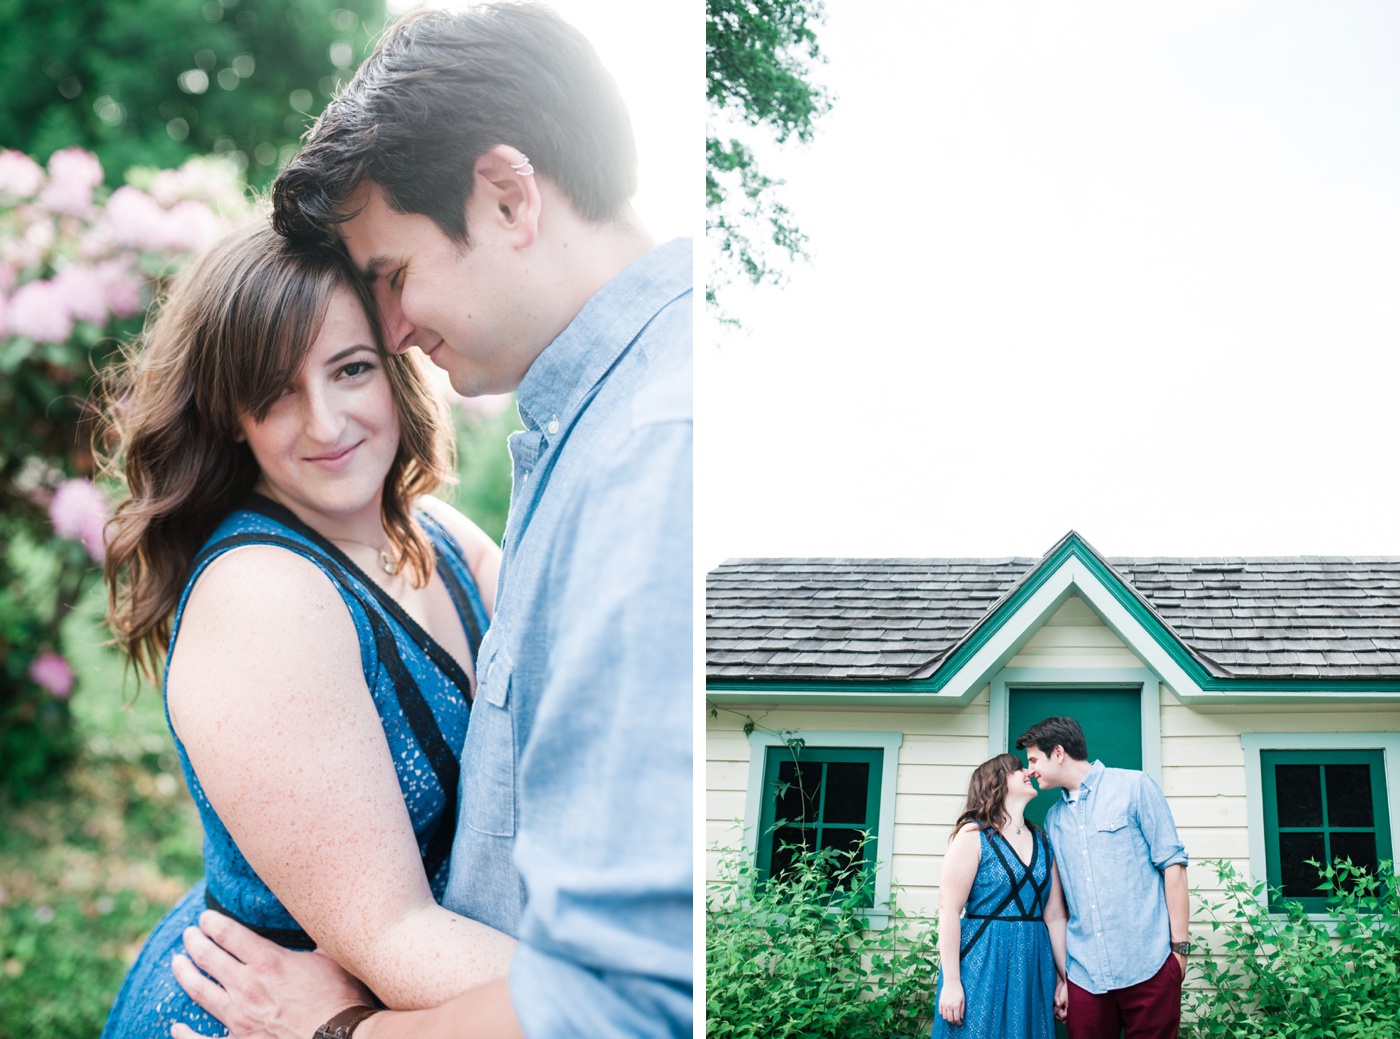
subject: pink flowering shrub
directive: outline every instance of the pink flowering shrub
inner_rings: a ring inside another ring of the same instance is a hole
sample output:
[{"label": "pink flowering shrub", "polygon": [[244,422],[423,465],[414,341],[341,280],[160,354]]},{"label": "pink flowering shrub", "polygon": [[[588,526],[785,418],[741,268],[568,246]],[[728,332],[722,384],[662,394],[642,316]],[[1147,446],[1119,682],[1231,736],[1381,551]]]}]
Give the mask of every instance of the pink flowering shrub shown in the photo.
[{"label": "pink flowering shrub", "polygon": [[103,530],[110,511],[104,489],[94,481],[89,401],[99,373],[116,355],[120,344],[136,334],[159,283],[220,234],[227,222],[251,210],[233,167],[216,159],[194,158],[177,170],[133,171],[126,185],[108,194],[98,158],[79,148],[56,151],[44,166],[17,151],[0,149],[0,784],[18,785],[49,770],[49,763],[69,745],[68,699],[79,685],[63,644],[62,621],[95,579],[105,554]]}]

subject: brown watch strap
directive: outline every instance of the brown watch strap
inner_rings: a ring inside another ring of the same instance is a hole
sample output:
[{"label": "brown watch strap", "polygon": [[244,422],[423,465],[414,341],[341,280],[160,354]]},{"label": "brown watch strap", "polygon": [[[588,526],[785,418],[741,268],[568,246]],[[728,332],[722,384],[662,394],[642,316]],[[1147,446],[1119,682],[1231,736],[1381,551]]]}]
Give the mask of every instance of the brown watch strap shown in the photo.
[{"label": "brown watch strap", "polygon": [[355,1006],[338,1013],[317,1029],[312,1039],[350,1039],[358,1025],[369,1016],[379,1012],[378,1008]]}]

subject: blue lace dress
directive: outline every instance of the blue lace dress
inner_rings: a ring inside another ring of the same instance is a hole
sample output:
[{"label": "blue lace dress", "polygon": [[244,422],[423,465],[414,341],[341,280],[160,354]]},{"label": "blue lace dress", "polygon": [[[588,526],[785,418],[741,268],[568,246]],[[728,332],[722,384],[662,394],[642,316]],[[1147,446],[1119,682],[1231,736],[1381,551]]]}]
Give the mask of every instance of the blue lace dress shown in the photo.
[{"label": "blue lace dress", "polygon": [[[457,817],[458,775],[470,709],[468,678],[456,661],[344,554],[278,504],[255,494],[219,526],[196,558],[176,612],[171,642],[172,650],[189,592],[207,564],[225,552],[246,545],[278,545],[308,558],[332,580],[348,608],[358,632],[363,673],[383,723],[434,897],[441,899]],[[226,1030],[184,994],[170,970],[171,955],[182,950],[181,934],[206,907],[216,908],[287,948],[309,949],[315,945],[250,867],[209,802],[177,736],[176,750],[204,827],[204,877],[155,928],[124,981],[103,1032],[104,1039],[148,1039],[170,1035],[170,1024],[181,1020],[203,1035],[224,1034]],[[483,604],[459,547],[435,521],[421,513],[417,518],[435,546],[438,571],[451,594],[466,631],[473,661],[487,620]]]},{"label": "blue lace dress", "polygon": [[980,860],[961,923],[961,975],[966,1007],[962,1026],[952,1026],[936,1012],[943,987],[942,971],[938,980],[932,1036],[962,1039],[1053,1039],[1055,1031],[1053,1005],[1056,976],[1048,929],[1041,917],[1050,892],[1052,854],[1048,841],[1038,829],[1034,829],[1030,863],[1026,865],[998,832],[985,828],[980,831]]}]

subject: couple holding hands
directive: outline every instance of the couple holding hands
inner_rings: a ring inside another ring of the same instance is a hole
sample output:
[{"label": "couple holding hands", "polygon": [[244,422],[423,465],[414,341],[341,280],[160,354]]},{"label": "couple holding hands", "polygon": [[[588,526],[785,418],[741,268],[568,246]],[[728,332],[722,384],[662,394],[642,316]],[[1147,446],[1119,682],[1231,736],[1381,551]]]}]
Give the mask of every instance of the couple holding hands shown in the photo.
[{"label": "couple holding hands", "polygon": [[[631,207],[638,174],[630,119],[612,79],[585,38],[542,5],[499,1],[459,12],[419,12],[400,21],[325,111],[273,188],[273,217],[232,233],[178,278],[107,394],[101,449],[128,491],[106,532],[110,619],[117,641],[149,675],[164,671],[166,706],[182,766],[205,828],[205,878],[157,925],[110,1011],[104,1039],[226,1035],[247,1039],[689,1035],[692,1026],[691,641],[691,243],[654,243]],[[513,489],[502,546],[431,492],[453,477],[453,428],[429,360],[466,396],[514,392],[525,429],[510,438]]]},{"label": "couple holding hands", "polygon": [[[1145,773],[1090,763],[1082,727],[1071,717],[1052,717],[1033,726],[1015,741],[1027,753],[1028,767],[1012,754],[1001,754],[977,766],[945,857],[940,884],[940,971],[932,1036],[986,1039],[1052,1039],[1057,1018],[1065,1022],[1071,1039],[1170,1039],[1178,1035],[1182,981],[1189,947],[1187,857],[1161,789]],[[1025,808],[1037,794],[1032,778],[1044,789],[1060,788],[1062,797],[1047,812],[1043,830],[1024,820]]]}]

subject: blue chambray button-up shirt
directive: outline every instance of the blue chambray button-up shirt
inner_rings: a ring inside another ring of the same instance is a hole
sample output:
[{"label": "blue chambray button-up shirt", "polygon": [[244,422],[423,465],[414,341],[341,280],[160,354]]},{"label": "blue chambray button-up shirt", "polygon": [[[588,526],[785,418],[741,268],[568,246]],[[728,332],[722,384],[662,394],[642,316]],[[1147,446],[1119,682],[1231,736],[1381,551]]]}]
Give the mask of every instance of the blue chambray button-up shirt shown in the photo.
[{"label": "blue chambray button-up shirt", "polygon": [[1070,802],[1067,790],[1047,812],[1044,828],[1054,850],[1070,915],[1067,931],[1067,974],[1081,988],[1096,994],[1133,985],[1155,976],[1169,956],[1170,935],[1163,872],[1168,866],[1187,863],[1188,857],[1176,831],[1170,810],[1158,785],[1144,772],[1106,767],[1096,760],[1080,785],[1078,800]]},{"label": "blue chambray button-up shirt", "polygon": [[692,246],[679,238],[640,257],[598,292],[533,364],[516,392],[525,431],[512,435],[513,485],[495,617],[479,648],[477,693],[463,751],[460,812],[444,906],[519,937],[508,980],[513,1007],[529,1039],[690,1036],[693,1016],[692,973]]}]

